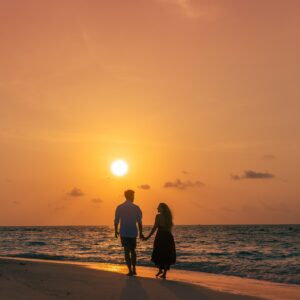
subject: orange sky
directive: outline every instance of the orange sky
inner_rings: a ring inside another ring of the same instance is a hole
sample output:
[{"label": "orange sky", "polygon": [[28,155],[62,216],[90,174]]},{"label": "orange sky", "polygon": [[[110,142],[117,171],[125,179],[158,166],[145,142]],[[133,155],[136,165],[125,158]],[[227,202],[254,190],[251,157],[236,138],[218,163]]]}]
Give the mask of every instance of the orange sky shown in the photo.
[{"label": "orange sky", "polygon": [[[299,83],[300,73],[300,2],[296,0],[233,0],[125,0],[108,1],[78,0],[43,1],[39,0],[1,0],[0,21],[0,202],[0,225],[112,224],[115,206],[123,200],[123,190],[129,187],[136,190],[136,202],[144,211],[144,223],[152,223],[159,201],[167,202],[173,210],[176,224],[300,223],[300,133],[299,129],[300,95]],[[109,166],[114,159],[120,157],[128,161],[130,170],[127,176],[118,179],[110,174]],[[140,185],[149,185],[150,189],[142,189]]]}]

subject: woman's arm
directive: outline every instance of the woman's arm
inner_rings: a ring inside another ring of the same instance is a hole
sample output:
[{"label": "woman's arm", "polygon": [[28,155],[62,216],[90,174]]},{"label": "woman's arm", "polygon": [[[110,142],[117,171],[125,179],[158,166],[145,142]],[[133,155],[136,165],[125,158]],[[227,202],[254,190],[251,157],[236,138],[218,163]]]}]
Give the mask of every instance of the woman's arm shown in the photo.
[{"label": "woman's arm", "polygon": [[158,227],[159,223],[159,216],[160,218],[159,213],[157,216],[156,214],[155,222],[152,229],[150,233],[145,239],[146,240],[148,239],[154,234]]}]

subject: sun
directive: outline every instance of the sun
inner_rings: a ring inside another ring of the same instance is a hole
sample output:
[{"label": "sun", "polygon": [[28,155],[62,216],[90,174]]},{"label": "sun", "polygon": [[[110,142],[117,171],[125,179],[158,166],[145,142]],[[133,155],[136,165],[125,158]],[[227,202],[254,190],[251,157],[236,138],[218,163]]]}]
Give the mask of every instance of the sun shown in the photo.
[{"label": "sun", "polygon": [[112,173],[116,176],[120,177],[125,175],[128,171],[128,165],[125,161],[121,159],[116,159],[118,160],[113,161],[110,168]]}]

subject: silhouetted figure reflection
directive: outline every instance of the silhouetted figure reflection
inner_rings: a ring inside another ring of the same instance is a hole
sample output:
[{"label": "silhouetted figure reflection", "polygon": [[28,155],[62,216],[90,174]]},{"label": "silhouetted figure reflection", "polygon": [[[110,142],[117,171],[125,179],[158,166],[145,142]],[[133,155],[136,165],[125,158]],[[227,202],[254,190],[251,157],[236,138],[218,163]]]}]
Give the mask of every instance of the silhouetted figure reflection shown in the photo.
[{"label": "silhouetted figure reflection", "polygon": [[164,203],[160,203],[157,209],[159,213],[156,216],[154,225],[149,235],[144,239],[147,240],[157,231],[154,242],[152,255],[151,259],[159,269],[158,274],[157,272],[156,277],[166,278],[167,271],[171,268],[169,267],[176,262],[176,252],[174,239],[171,231],[173,226],[173,219],[171,211],[168,206],[168,205]]}]

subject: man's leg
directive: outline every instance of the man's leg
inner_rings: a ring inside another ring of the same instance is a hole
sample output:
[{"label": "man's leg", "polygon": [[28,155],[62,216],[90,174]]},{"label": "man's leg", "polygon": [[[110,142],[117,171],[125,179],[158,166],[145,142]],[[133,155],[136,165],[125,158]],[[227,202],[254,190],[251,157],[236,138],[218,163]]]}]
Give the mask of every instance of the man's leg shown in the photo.
[{"label": "man's leg", "polygon": [[135,276],[136,274],[136,253],[135,248],[131,248],[130,251],[131,257],[132,271]]},{"label": "man's leg", "polygon": [[132,262],[130,256],[130,248],[129,248],[125,246],[124,248],[125,258],[126,263],[129,271],[128,275],[132,274]]}]

